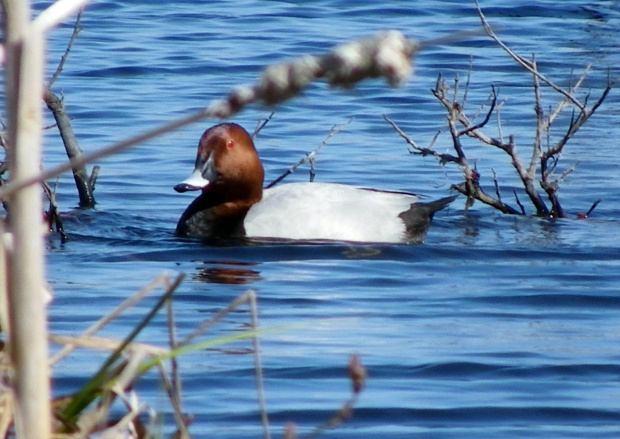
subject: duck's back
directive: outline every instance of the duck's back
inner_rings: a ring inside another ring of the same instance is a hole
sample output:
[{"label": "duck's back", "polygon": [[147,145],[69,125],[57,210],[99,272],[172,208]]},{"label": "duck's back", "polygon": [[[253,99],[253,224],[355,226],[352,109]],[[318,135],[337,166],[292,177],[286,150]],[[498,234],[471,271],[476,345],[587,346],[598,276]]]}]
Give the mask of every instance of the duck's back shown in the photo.
[{"label": "duck's back", "polygon": [[248,237],[318,240],[333,240],[367,242],[407,242],[407,229],[403,220],[399,215],[410,209],[412,203],[416,203],[417,197],[411,194],[371,190],[344,185],[328,183],[291,183],[264,190],[262,200],[250,209],[244,221],[245,232]]}]

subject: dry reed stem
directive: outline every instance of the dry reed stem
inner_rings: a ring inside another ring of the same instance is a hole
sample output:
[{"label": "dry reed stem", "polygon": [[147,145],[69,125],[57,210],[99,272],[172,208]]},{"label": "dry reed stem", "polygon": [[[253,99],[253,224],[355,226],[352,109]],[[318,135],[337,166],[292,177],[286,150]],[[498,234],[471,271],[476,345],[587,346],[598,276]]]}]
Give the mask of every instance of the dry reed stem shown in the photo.
[{"label": "dry reed stem", "polygon": [[[177,423],[180,439],[189,439],[190,437],[182,412],[181,391],[182,385],[178,365],[177,357],[171,357],[171,372],[172,378],[169,378],[165,371],[165,367],[163,363],[158,364],[165,388],[168,394],[174,411],[175,419]],[[168,324],[170,349],[174,350],[178,345],[176,338],[176,329],[174,317],[173,300],[167,302],[167,320]]]},{"label": "dry reed stem", "polygon": [[[139,291],[131,297],[122,302],[120,305],[111,312],[102,318],[82,333],[80,339],[83,339],[96,333],[106,325],[116,318],[127,309],[131,307],[137,303],[156,288],[161,285],[168,286],[170,278],[169,274],[163,272],[150,282]],[[74,344],[69,343],[50,360],[51,365],[55,364],[71,352],[75,348]]]},{"label": "dry reed stem", "polygon": [[[351,395],[347,401],[335,412],[333,416],[307,434],[299,437],[299,439],[313,439],[319,437],[327,431],[335,428],[347,421],[353,416],[353,409],[360,395],[366,384],[368,374],[366,369],[362,364],[359,355],[353,354],[350,358],[348,368],[348,374],[351,381],[352,389]],[[294,426],[288,425],[284,434],[286,439],[293,439],[297,438]]]},{"label": "dry reed stem", "polygon": [[140,437],[133,424],[141,413],[139,409],[132,408],[126,415],[113,426],[104,431],[101,435],[99,439],[139,439]]},{"label": "dry reed stem", "polygon": [[10,427],[13,422],[14,410],[14,396],[12,391],[9,387],[5,387],[0,390],[0,438],[6,438]]},{"label": "dry reed stem", "polygon": [[[255,373],[255,379],[257,390],[257,396],[262,427],[263,427],[263,434],[265,439],[270,439],[269,423],[264,393],[264,388],[262,367],[260,359],[260,347],[258,334],[252,337],[254,351]],[[251,322],[251,327],[253,331],[258,331],[258,309],[256,301],[256,294],[253,290],[249,290],[249,299]]]},{"label": "dry reed stem", "polygon": [[[118,349],[122,342],[122,340],[110,338],[87,336],[74,337],[70,336],[50,334],[48,338],[51,343],[69,345],[73,350],[77,347],[111,351]],[[133,342],[127,347],[128,351],[139,349],[152,356],[168,355],[170,351],[167,349],[143,343]]]},{"label": "dry reed stem", "polygon": [[166,371],[164,363],[160,362],[158,365],[163,386],[167,393],[170,400],[178,430],[178,435],[180,439],[189,439],[190,437],[182,411],[180,395],[177,393],[178,389],[168,375]]},{"label": "dry reed stem", "polygon": [[79,433],[78,437],[87,437],[97,431],[101,431],[107,423],[110,406],[115,398],[115,394],[125,401],[129,400],[125,394],[125,389],[130,387],[136,380],[139,376],[139,368],[146,355],[143,351],[137,350],[129,354],[129,358],[124,364],[110,388],[103,389],[103,393],[98,404],[79,418],[77,425],[79,429]]},{"label": "dry reed stem", "polygon": [[250,309],[251,328],[255,333],[252,337],[254,354],[255,370],[255,377],[257,389],[257,396],[261,421],[263,428],[263,435],[265,439],[270,439],[269,424],[265,401],[263,379],[262,368],[260,360],[260,348],[258,335],[256,333],[258,329],[258,309],[256,303],[256,293],[252,290],[250,290],[235,299],[225,308],[221,310],[213,317],[206,321],[179,343],[178,346],[186,346],[197,337],[205,332],[231,312],[235,310],[240,306],[247,303]]},{"label": "dry reed stem", "polygon": [[[44,288],[43,238],[41,232],[41,221],[42,203],[38,186],[31,186],[13,194],[10,199],[11,205],[9,228],[14,240],[14,250],[9,259],[9,277],[8,294],[10,331],[9,348],[13,368],[12,384],[16,399],[15,418],[17,438],[49,439],[51,432],[50,390],[47,337],[47,321],[44,301],[41,293]],[[29,20],[30,12],[28,2],[17,0],[4,0],[5,17],[4,32],[6,40],[6,93],[9,127],[7,154],[11,176],[17,180],[31,179],[39,173],[42,117],[40,102],[42,91],[44,63],[44,35],[32,27]]]},{"label": "dry reed stem", "polygon": [[8,339],[10,337],[9,328],[10,328],[8,316],[8,284],[7,271],[8,273],[7,254],[5,243],[5,239],[10,235],[5,235],[4,228],[4,221],[0,221],[0,328]]}]

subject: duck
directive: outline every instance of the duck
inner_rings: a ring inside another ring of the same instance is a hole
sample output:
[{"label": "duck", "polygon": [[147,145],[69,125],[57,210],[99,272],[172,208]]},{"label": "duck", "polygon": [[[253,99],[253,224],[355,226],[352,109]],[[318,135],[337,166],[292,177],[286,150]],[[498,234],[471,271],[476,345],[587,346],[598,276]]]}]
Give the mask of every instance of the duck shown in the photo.
[{"label": "duck", "polygon": [[416,194],[358,187],[344,184],[315,182],[287,183],[264,189],[264,169],[251,135],[241,126],[234,123],[221,123],[207,129],[200,138],[194,170],[188,178],[173,188],[178,192],[201,191],[182,214],[177,224],[175,234],[179,237],[205,239],[225,239],[230,238],[302,241],[337,241],[359,243],[423,243],[434,214],[449,205],[457,196],[452,196],[429,202],[420,202]]}]

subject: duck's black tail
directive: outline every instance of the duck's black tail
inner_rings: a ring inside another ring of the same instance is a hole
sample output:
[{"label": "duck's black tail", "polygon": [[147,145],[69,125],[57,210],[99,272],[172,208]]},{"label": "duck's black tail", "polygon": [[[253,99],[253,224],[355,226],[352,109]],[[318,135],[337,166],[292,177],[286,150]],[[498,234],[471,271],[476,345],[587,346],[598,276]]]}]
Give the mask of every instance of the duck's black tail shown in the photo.
[{"label": "duck's black tail", "polygon": [[408,211],[402,212],[399,216],[405,223],[409,242],[414,243],[420,243],[424,241],[427,232],[429,228],[434,215],[437,211],[441,210],[447,206],[459,196],[452,196],[426,203],[413,203]]}]

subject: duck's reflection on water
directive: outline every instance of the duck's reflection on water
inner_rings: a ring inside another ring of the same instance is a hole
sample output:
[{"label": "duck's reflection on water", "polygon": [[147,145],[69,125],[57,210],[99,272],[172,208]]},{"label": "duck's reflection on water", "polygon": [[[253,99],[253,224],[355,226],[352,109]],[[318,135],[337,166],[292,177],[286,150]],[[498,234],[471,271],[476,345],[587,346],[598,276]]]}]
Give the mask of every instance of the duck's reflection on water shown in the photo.
[{"label": "duck's reflection on water", "polygon": [[238,285],[247,285],[262,280],[259,272],[247,267],[253,267],[258,265],[257,263],[230,261],[205,261],[203,266],[198,267],[196,273],[193,277],[197,280],[207,283],[212,283]]}]

